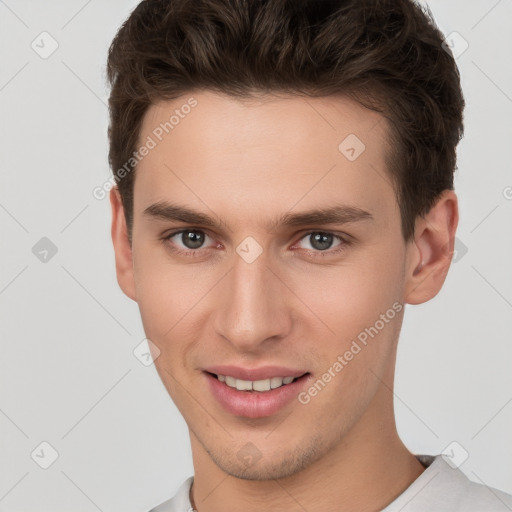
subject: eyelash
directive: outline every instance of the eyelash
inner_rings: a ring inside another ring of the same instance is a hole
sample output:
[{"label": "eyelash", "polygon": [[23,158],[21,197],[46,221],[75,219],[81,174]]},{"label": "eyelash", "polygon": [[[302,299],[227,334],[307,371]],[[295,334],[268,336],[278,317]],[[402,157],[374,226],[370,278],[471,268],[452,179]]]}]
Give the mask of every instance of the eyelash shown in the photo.
[{"label": "eyelash", "polygon": [[[309,254],[313,254],[313,257],[321,257],[319,258],[336,255],[346,250],[347,247],[351,245],[351,240],[329,231],[313,230],[303,234],[299,240],[299,242],[308,236],[315,234],[331,235],[336,238],[341,242],[334,250],[328,249],[324,251],[314,250],[306,250]],[[208,237],[209,235],[203,230],[193,228],[181,229],[164,236],[162,240],[169,249],[176,254],[184,256],[197,257],[203,248],[199,248],[194,250],[190,249],[186,250],[178,249],[170,243],[170,239],[179,234],[190,232],[205,233]]]}]

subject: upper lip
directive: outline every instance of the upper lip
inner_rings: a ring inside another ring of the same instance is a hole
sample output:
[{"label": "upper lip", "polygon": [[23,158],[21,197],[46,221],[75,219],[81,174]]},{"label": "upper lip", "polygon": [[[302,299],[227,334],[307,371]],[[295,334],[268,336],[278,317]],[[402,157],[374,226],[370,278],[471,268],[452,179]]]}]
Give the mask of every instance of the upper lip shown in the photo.
[{"label": "upper lip", "polygon": [[309,372],[306,371],[294,369],[281,366],[267,366],[256,368],[247,368],[229,365],[217,365],[204,368],[204,371],[218,375],[230,376],[237,379],[253,381],[269,379],[273,377],[299,377]]}]

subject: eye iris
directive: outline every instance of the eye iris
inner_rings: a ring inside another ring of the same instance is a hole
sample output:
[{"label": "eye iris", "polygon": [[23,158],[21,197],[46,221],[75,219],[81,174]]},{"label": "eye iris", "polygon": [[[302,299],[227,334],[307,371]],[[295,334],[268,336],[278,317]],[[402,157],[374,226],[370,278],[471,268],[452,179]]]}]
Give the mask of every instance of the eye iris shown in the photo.
[{"label": "eye iris", "polygon": [[194,249],[199,248],[204,242],[204,234],[194,231],[188,231],[182,233],[182,241],[187,248]]},{"label": "eye iris", "polygon": [[332,244],[332,235],[324,233],[318,233],[310,235],[311,244],[315,249],[322,250],[329,249]]}]

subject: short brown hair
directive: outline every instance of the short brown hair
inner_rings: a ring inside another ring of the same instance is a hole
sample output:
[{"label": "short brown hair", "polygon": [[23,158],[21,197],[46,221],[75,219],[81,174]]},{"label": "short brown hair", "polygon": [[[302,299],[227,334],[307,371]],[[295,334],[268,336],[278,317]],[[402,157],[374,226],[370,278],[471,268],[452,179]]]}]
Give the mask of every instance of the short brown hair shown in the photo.
[{"label": "short brown hair", "polygon": [[[318,97],[340,94],[352,98],[364,106],[380,112],[390,121],[389,139],[392,149],[386,157],[388,173],[393,183],[400,212],[404,241],[413,238],[416,217],[428,212],[444,189],[453,189],[453,174],[456,167],[456,147],[463,134],[463,116],[464,102],[458,69],[428,8],[424,10],[412,0],[144,0],[135,9],[119,30],[110,47],[107,69],[110,86],[109,162],[113,172],[132,162],[144,114],[151,105],[161,100],[170,100],[196,89],[207,89],[242,98],[261,94],[278,92]],[[134,163],[122,178],[116,180],[122,198],[130,239],[133,225],[133,188],[136,168]]]}]

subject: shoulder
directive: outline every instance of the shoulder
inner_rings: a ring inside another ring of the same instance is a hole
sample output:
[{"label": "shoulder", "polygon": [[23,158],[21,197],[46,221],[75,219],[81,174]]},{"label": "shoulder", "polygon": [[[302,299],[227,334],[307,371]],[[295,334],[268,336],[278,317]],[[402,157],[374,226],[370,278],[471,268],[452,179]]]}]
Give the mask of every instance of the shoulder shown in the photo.
[{"label": "shoulder", "polygon": [[434,510],[438,512],[512,512],[512,496],[504,492],[470,480],[459,468],[452,467],[442,456],[417,456],[427,467],[420,477],[401,495],[381,512],[430,512]]},{"label": "shoulder", "polygon": [[191,485],[193,481],[193,476],[191,476],[183,482],[174,496],[174,497],[162,503],[147,512],[189,512],[193,510],[191,507],[189,499],[189,492]]}]

